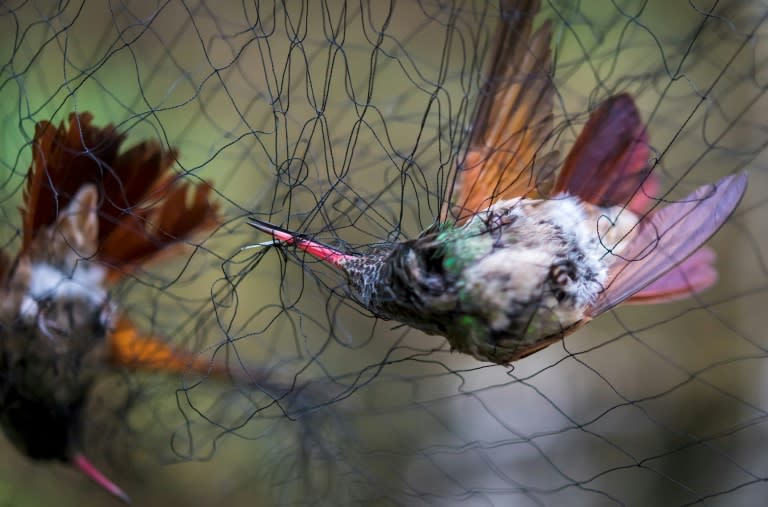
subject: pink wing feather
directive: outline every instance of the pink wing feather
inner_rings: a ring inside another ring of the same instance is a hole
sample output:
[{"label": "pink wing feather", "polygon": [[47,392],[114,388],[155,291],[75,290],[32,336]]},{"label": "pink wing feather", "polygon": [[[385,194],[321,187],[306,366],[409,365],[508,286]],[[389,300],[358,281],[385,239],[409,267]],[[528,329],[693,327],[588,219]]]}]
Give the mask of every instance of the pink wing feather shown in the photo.
[{"label": "pink wing feather", "polygon": [[627,246],[610,266],[610,277],[607,287],[587,313],[594,317],[636,295],[674,269],[689,257],[721,227],[738,205],[746,189],[747,181],[746,173],[724,177],[714,185],[702,186],[682,201],[669,204],[640,223],[633,237]]},{"label": "pink wing feather", "polygon": [[626,300],[624,304],[657,304],[670,302],[688,298],[693,294],[700,292],[713,285],[717,281],[718,275],[714,266],[715,254],[710,248],[702,247],[676,267],[643,289]]},{"label": "pink wing feather", "polygon": [[656,189],[657,183],[648,166],[649,153],[648,134],[632,97],[626,93],[607,98],[592,114],[569,152],[552,193],[567,192],[597,206],[606,207],[629,204],[633,211],[642,212]]}]

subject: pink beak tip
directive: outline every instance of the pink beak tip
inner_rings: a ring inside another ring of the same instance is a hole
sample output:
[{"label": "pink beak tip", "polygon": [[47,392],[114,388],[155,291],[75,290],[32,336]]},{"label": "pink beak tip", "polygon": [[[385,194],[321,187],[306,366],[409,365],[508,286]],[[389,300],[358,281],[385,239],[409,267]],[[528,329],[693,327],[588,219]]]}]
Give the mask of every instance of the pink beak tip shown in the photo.
[{"label": "pink beak tip", "polygon": [[81,453],[76,453],[71,462],[90,479],[112,495],[127,504],[131,504],[131,499],[125,492],[109,479],[100,471]]}]

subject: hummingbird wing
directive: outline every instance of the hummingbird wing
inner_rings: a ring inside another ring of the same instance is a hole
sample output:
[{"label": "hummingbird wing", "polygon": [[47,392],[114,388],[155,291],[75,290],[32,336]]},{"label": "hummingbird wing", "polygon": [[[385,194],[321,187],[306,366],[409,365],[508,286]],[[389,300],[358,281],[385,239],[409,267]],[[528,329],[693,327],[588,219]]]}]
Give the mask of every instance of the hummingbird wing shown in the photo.
[{"label": "hummingbird wing", "polygon": [[114,329],[108,337],[109,351],[108,355],[111,365],[130,369],[178,374],[189,372],[201,373],[207,375],[211,367],[210,362],[202,359],[198,356],[177,350],[158,337],[146,336],[142,335],[134,324],[126,316],[121,316]]},{"label": "hummingbird wing", "polygon": [[[61,211],[67,206],[81,187],[91,182],[100,188],[110,167],[112,168],[124,136],[111,124],[103,128],[92,126],[93,115],[86,112],[80,114],[69,114],[67,126],[63,123],[57,128],[48,121],[39,122],[36,126],[32,147],[33,151],[32,163],[28,171],[27,184],[24,194],[24,204],[22,209],[23,237],[22,249],[26,250],[39,229],[52,225]],[[106,217],[100,220],[100,230],[106,230],[109,225]]]},{"label": "hummingbird wing", "polygon": [[516,1],[502,1],[500,19],[496,29],[495,40],[485,83],[480,92],[481,97],[472,123],[468,149],[458,166],[452,191],[455,197],[453,212],[460,220],[487,208],[496,201],[519,196],[546,195],[546,187],[554,172],[555,152],[545,156],[539,152],[552,132],[552,108],[554,88],[551,82],[551,25],[547,21],[531,35],[533,19],[539,10],[539,0]]},{"label": "hummingbird wing", "polygon": [[[110,268],[109,279],[114,282],[140,265],[151,261],[155,262],[164,257],[172,257],[177,251],[173,246],[182,246],[183,241],[203,231],[212,229],[219,224],[218,204],[210,199],[212,188],[207,182],[191,183],[182,181],[177,177],[170,175],[159,181],[155,182],[143,201],[129,213],[124,215],[110,233],[102,239],[99,256]],[[187,198],[191,192],[192,198]]]},{"label": "hummingbird wing", "polygon": [[567,156],[552,193],[567,192],[599,207],[609,207],[617,205],[629,205],[630,209],[638,214],[644,212],[657,186],[655,179],[651,178],[648,162],[650,152],[647,132],[632,98],[627,94],[621,94],[607,99],[593,112]]},{"label": "hummingbird wing", "polygon": [[718,277],[716,269],[714,268],[715,254],[710,248],[702,247],[680,264],[666,274],[626,300],[624,304],[656,304],[669,302],[687,298],[692,294],[700,292],[711,286],[716,282]]},{"label": "hummingbird wing", "polygon": [[[554,193],[567,192],[600,207],[623,205],[637,215],[645,214],[658,190],[658,179],[650,172],[648,136],[632,97],[622,93],[605,101],[593,112],[569,154],[554,189]],[[626,302],[642,304],[656,304],[685,298],[714,284],[717,279],[717,273],[713,266],[714,253],[705,249],[687,259],[650,285],[630,297]]]},{"label": "hummingbird wing", "polygon": [[[688,277],[692,277],[702,260],[707,260],[700,256],[693,265],[683,263],[722,226],[738,205],[745,192],[748,178],[745,172],[723,178],[715,184],[702,186],[683,200],[669,204],[640,222],[628,244],[610,266],[610,276],[605,289],[587,312],[588,316],[594,317],[623,302],[648,287],[678,266],[680,278],[689,290],[695,284]],[[655,287],[670,291],[675,286],[673,278],[665,279],[664,285]]]},{"label": "hummingbird wing", "polygon": [[[132,370],[174,375],[197,375],[201,378],[210,378],[223,382],[246,386],[254,386],[275,400],[283,400],[287,403],[295,401],[308,406],[310,402],[318,403],[321,398],[326,399],[328,394],[314,386],[310,386],[299,381],[294,376],[284,375],[257,364],[244,362],[237,357],[232,357],[227,360],[219,357],[207,358],[173,346],[161,337],[143,335],[131,320],[125,316],[121,316],[114,330],[108,337],[108,357],[112,366]],[[309,399],[301,401],[302,396]]]},{"label": "hummingbird wing", "polygon": [[[111,124],[104,127],[94,127],[92,113],[69,114],[67,126],[63,123],[57,128],[47,120],[37,124],[33,141],[33,160],[29,169],[22,211],[23,232],[22,251],[27,251],[40,228],[50,226],[84,186],[91,184],[98,188],[98,257],[112,268],[110,275],[113,282],[128,271],[130,266],[147,261],[171,244],[176,243],[196,232],[217,225],[217,206],[209,201],[210,186],[204,182],[193,184],[182,182],[168,173],[178,155],[175,150],[166,151],[155,141],[144,141],[119,154],[125,136]],[[194,198],[188,203],[187,194],[190,187],[194,187]]]}]

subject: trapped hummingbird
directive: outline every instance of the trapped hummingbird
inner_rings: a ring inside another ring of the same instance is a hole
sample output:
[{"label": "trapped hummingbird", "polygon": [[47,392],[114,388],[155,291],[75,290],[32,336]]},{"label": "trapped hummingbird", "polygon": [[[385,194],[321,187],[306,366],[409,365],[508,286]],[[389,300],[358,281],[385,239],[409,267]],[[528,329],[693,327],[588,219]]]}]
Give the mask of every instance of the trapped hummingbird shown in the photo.
[{"label": "trapped hummingbird", "polygon": [[627,94],[612,95],[595,109],[563,162],[559,162],[557,152],[542,153],[553,130],[553,96],[549,21],[534,31],[531,24],[540,2],[533,0],[522,2],[503,1],[485,84],[472,123],[467,147],[455,171],[455,181],[444,201],[450,204],[432,226],[413,239],[377,245],[364,252],[345,252],[260,220],[251,220],[250,225],[272,236],[277,244],[294,246],[338,268],[346,277],[348,294],[377,317],[407,324],[428,334],[446,336],[452,348],[484,361],[507,364],[543,349],[621,302],[658,303],[683,298],[710,287],[717,279],[712,251],[702,246],[732,214],[746,190],[747,174],[732,175],[699,189],[680,201],[651,207],[659,184],[648,163],[650,155],[647,132],[632,98]]},{"label": "trapped hummingbird", "polygon": [[32,145],[33,159],[28,172],[21,214],[22,228],[21,248],[13,257],[0,249],[0,426],[18,450],[32,459],[70,462],[111,493],[127,502],[127,495],[97,469],[81,450],[86,404],[98,378],[109,371],[125,370],[175,374],[197,373],[230,382],[253,383],[277,393],[287,393],[294,386],[275,383],[265,370],[254,367],[229,369],[223,361],[210,360],[170,345],[165,338],[145,335],[110,296],[110,289],[137,269],[164,257],[170,257],[191,237],[219,225],[218,204],[210,200],[211,187],[207,182],[189,183],[170,172],[178,154],[154,141],[144,141],[120,153],[125,136],[113,126],[95,127],[90,113],[70,114],[67,124],[57,127],[46,121],[38,123]]}]

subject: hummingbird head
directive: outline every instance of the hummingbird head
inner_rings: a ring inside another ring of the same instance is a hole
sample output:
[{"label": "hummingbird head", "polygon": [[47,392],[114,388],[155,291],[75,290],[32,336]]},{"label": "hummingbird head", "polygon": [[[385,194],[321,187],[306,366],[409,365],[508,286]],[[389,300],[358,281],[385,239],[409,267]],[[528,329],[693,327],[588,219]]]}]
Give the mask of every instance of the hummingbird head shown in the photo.
[{"label": "hummingbird head", "polygon": [[100,267],[89,265],[85,262],[78,264],[71,270],[58,269],[51,264],[26,261],[16,276],[26,278],[28,284],[19,304],[18,320],[20,325],[35,329],[57,345],[64,346],[65,342],[88,337],[104,337],[112,326],[116,306],[109,298],[107,291],[101,286],[106,272]]},{"label": "hummingbird head", "polygon": [[0,319],[4,333],[14,336],[3,341],[1,352],[6,368],[15,372],[19,388],[31,397],[50,398],[65,404],[81,398],[98,371],[106,337],[116,318],[116,305],[110,299],[105,287],[106,269],[88,260],[95,255],[98,230],[96,212],[97,191],[93,185],[85,185],[76,195],[51,226],[41,228],[27,249],[21,253],[3,280],[4,297],[0,307]]}]

